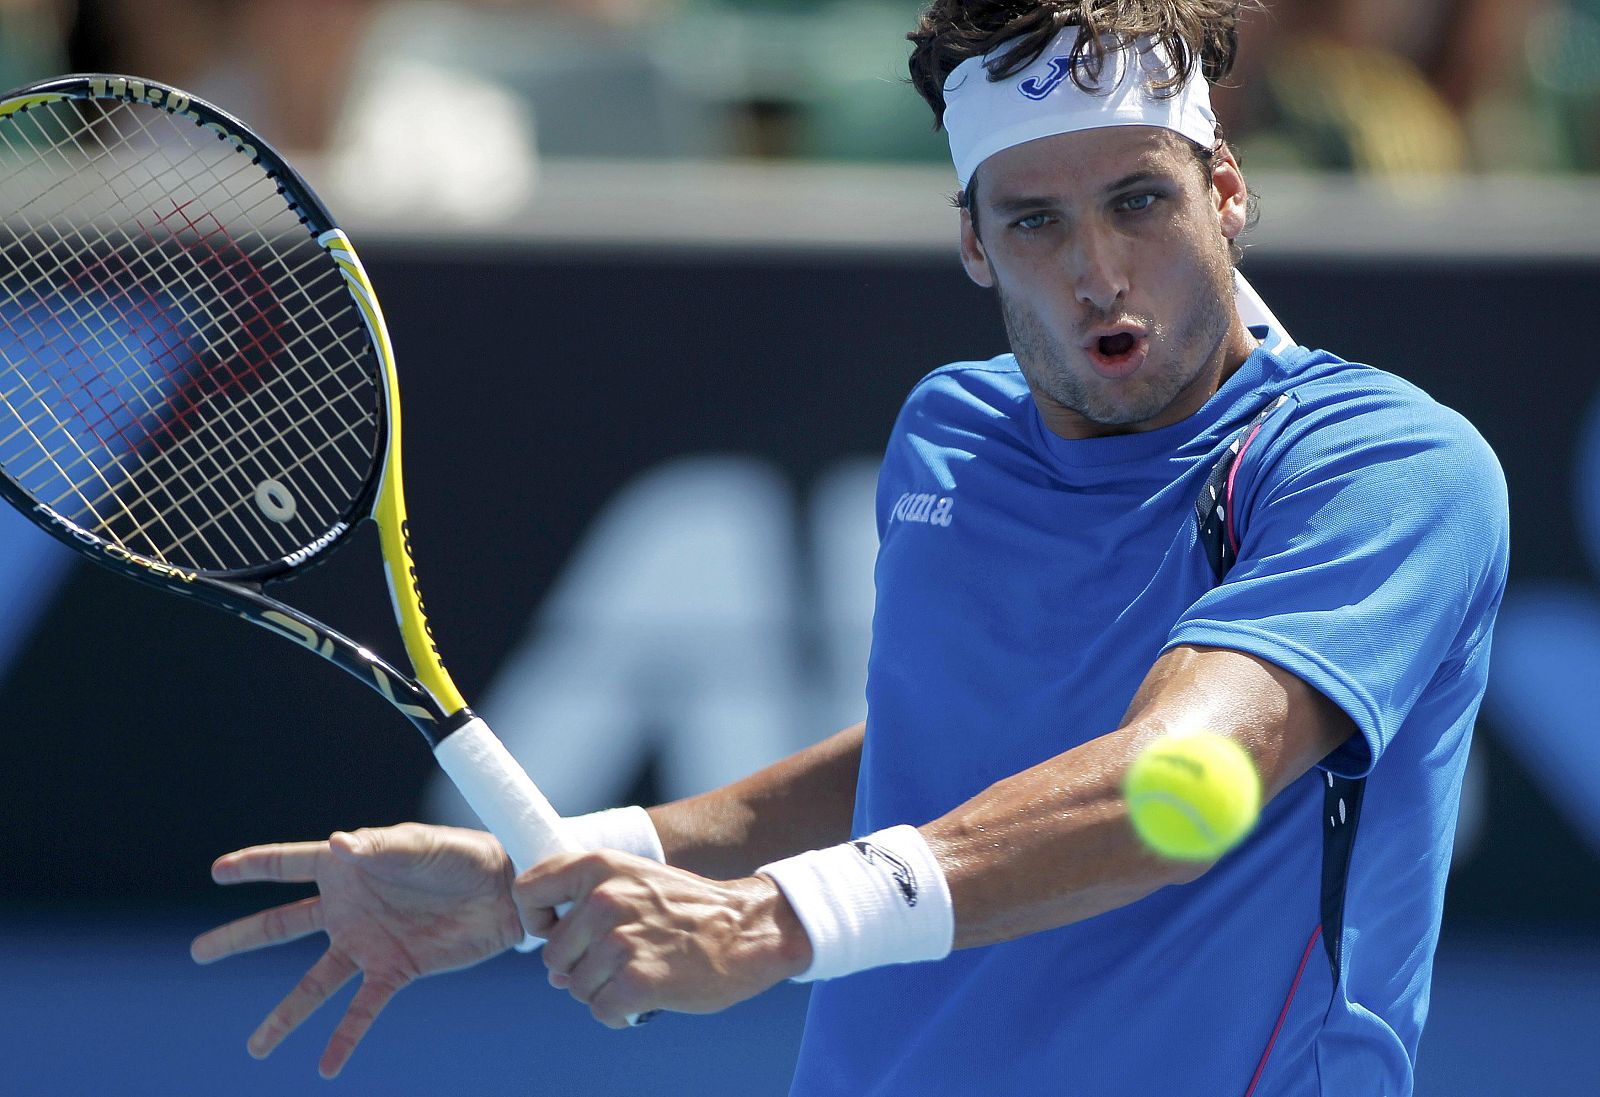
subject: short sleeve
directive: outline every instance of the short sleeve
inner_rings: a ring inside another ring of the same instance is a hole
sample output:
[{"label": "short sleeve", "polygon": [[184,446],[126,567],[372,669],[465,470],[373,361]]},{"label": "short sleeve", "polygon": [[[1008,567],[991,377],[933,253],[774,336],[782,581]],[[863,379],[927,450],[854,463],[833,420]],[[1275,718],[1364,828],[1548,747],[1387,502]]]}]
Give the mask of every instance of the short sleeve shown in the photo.
[{"label": "short sleeve", "polygon": [[1174,626],[1165,646],[1202,645],[1239,649],[1279,665],[1322,692],[1350,715],[1362,733],[1323,764],[1350,777],[1363,775],[1384,750],[1430,683],[1467,665],[1485,643],[1504,588],[1509,549],[1508,506],[1504,478],[1491,448],[1464,419],[1399,381],[1393,387],[1351,396],[1301,397],[1282,411],[1286,421],[1248,465],[1243,459],[1235,489],[1235,524],[1240,554],[1223,581],[1196,601]]}]

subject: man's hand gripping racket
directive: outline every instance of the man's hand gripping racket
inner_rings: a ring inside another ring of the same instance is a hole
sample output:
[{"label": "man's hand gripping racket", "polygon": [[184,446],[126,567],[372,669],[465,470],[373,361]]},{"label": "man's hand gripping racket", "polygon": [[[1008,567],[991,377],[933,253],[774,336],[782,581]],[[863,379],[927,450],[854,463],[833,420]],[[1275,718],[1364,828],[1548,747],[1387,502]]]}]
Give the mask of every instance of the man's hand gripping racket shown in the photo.
[{"label": "man's hand gripping racket", "polygon": [[[574,847],[548,801],[457,691],[434,646],[417,586],[402,491],[400,406],[390,343],[376,296],[353,246],[303,179],[241,121],[176,89],[127,76],[88,75],[57,78],[0,97],[0,494],[58,540],[118,573],[237,615],[325,657],[385,697],[421,731],[438,760],[519,870]],[[263,592],[326,557],[363,518],[376,522],[394,612],[415,676],[400,670],[339,632]],[[345,871],[354,850],[318,842],[328,853],[285,852],[302,880]]]}]

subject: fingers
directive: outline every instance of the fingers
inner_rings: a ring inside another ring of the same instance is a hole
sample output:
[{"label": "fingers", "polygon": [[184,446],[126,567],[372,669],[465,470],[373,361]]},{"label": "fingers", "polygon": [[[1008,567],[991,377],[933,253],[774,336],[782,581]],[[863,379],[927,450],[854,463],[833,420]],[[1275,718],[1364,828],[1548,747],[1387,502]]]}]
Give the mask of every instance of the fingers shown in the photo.
[{"label": "fingers", "polygon": [[[596,992],[612,978],[627,959],[627,953],[616,930],[612,930],[592,940],[584,951],[571,962],[559,967],[551,966],[551,985],[563,985],[575,999],[586,1004],[590,1003]],[[547,957],[546,963],[549,967],[551,962]]]},{"label": "fingers", "polygon": [[640,1010],[640,997],[643,991],[631,962],[635,959],[627,945],[625,935],[615,927],[589,940],[589,945],[568,971],[551,970],[550,979],[552,985],[566,990],[576,1000],[589,1006],[595,1019],[612,1028],[629,1028],[627,1016]]},{"label": "fingers", "polygon": [[219,884],[265,881],[282,882],[311,882],[315,880],[319,863],[327,855],[328,842],[300,842],[296,843],[276,843],[251,847],[223,855],[212,864],[212,879]]},{"label": "fingers", "polygon": [[612,1029],[623,1029],[646,1023],[660,1011],[645,1006],[645,988],[626,971],[622,971],[599,988],[589,1002],[591,1013],[596,1020]]},{"label": "fingers", "polygon": [[610,871],[599,854],[560,854],[549,858],[520,875],[513,884],[512,895],[524,928],[528,933],[548,938],[557,922],[557,909],[569,906],[584,895]]},{"label": "fingers", "polygon": [[[638,1012],[644,988],[638,984],[632,925],[641,913],[627,895],[631,887],[617,887],[616,866],[603,854],[593,854],[557,866],[548,861],[538,869],[525,873],[516,886],[525,925],[530,924],[526,903],[560,901],[563,914],[549,927],[543,955],[552,987],[567,990],[575,1000],[589,1005],[596,1019],[612,1028],[628,1028],[628,1014]],[[548,907],[537,910],[549,915]]]},{"label": "fingers", "polygon": [[666,972],[658,960],[651,960],[630,947],[624,934],[613,931],[599,938],[571,974],[571,996],[589,1006],[594,1019],[610,1028],[622,1029],[647,1022],[661,1006],[661,977]]},{"label": "fingers", "polygon": [[302,978],[298,984],[274,1009],[252,1034],[247,1043],[248,1052],[257,1059],[264,1058],[324,1002],[341,988],[358,970],[349,959],[330,951],[322,956]]},{"label": "fingers", "polygon": [[341,1071],[388,1001],[398,992],[401,986],[376,980],[368,977],[363,982],[329,1041],[319,1065],[321,1077],[332,1079]]},{"label": "fingers", "polygon": [[586,917],[582,908],[570,912],[558,923],[554,923],[546,930],[547,938],[542,958],[551,976],[551,984],[559,988],[569,987],[569,976],[589,951],[596,930],[593,917]]},{"label": "fingers", "polygon": [[589,950],[596,934],[608,931],[615,921],[612,905],[604,901],[590,902],[593,888],[612,871],[600,855],[555,856],[522,874],[514,883],[513,895],[524,930],[546,938],[542,959],[550,973],[549,982],[558,989],[570,988],[569,975]]},{"label": "fingers", "polygon": [[196,938],[191,945],[191,956],[198,963],[204,964],[245,952],[298,939],[323,929],[321,901],[316,897],[311,897],[251,915],[208,931]]}]

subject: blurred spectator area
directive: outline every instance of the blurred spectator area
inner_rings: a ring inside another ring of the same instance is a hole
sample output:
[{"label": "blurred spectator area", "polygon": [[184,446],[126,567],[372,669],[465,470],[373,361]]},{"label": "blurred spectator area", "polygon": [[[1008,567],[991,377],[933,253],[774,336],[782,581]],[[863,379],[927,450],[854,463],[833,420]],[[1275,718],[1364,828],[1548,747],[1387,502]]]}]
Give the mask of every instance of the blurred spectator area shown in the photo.
[{"label": "blurred spectator area", "polygon": [[[134,72],[209,94],[292,150],[355,149],[378,156],[382,127],[456,127],[462,140],[437,149],[442,160],[473,140],[532,150],[549,159],[794,159],[939,163],[945,152],[924,107],[904,81],[905,35],[919,6],[917,0],[0,0],[0,73],[7,87],[68,68]],[[1334,171],[1377,175],[1453,172],[1586,172],[1600,169],[1600,0],[1266,0],[1266,8],[1245,18],[1236,86],[1218,93],[1219,112],[1250,170]],[[465,97],[476,120],[462,127],[459,101]],[[501,160],[468,157],[479,166],[502,167]],[[510,182],[512,193],[532,185],[531,177]]]},{"label": "blurred spectator area", "polygon": [[66,69],[129,72],[169,82],[220,102],[291,150],[324,149],[349,135],[350,122],[373,117],[373,95],[411,101],[411,84],[465,85],[473,95],[489,88],[503,95],[542,156],[628,159],[774,157],[929,159],[943,155],[924,108],[904,82],[905,35],[916,7],[901,0],[746,5],[702,0],[0,0],[0,62],[7,87]]},{"label": "blurred spectator area", "polygon": [[1595,170],[1600,158],[1600,0],[1269,0],[1269,11],[1247,19],[1241,30],[1241,61],[1231,89],[1219,96],[1219,110],[1245,150],[1247,166],[1385,174],[1469,171],[1510,173]]}]

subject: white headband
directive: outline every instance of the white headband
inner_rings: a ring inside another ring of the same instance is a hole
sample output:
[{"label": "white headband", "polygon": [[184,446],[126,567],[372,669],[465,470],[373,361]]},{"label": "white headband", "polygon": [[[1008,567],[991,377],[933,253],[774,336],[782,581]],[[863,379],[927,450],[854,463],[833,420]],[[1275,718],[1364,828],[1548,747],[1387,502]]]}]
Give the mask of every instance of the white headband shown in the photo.
[{"label": "white headband", "polygon": [[1208,81],[1196,71],[1178,87],[1158,92],[1151,88],[1152,80],[1170,77],[1176,68],[1157,40],[1147,37],[1108,49],[1093,93],[1083,91],[1072,78],[1072,51],[1079,29],[1070,25],[1063,29],[1031,65],[1001,81],[991,81],[984,66],[1011,45],[1006,43],[982,58],[969,58],[952,70],[944,85],[945,112],[943,118],[960,184],[965,189],[977,167],[990,156],[1016,145],[1057,134],[1118,126],[1155,126],[1172,130],[1207,148],[1216,140],[1216,119],[1210,104]]}]

